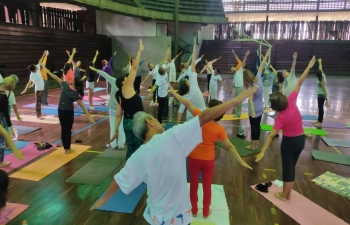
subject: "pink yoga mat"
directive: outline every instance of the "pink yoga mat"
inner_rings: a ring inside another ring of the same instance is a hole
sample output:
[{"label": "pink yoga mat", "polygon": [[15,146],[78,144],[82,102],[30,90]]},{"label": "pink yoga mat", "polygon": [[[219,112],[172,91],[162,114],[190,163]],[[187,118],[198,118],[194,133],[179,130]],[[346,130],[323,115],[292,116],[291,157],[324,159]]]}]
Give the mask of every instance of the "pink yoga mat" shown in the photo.
[{"label": "pink yoga mat", "polygon": [[48,149],[49,150],[38,151],[33,141],[25,147],[20,150],[20,151],[24,153],[23,158],[24,156],[24,160],[19,160],[15,157],[13,153],[9,154],[5,156],[5,161],[11,162],[12,163],[8,166],[0,168],[8,173],[17,168],[31,161],[39,156],[44,154],[53,149],[57,147],[57,145],[53,145],[52,148]]},{"label": "pink yoga mat", "polygon": [[[103,98],[95,97],[91,98],[94,100],[92,101],[99,101],[103,102],[105,100]],[[89,100],[88,94],[87,96],[86,94],[83,98],[83,100]]]},{"label": "pink yoga mat", "polygon": [[0,225],[4,225],[8,223],[9,222],[24,211],[30,206],[26,205],[14,203],[11,203],[7,202],[6,205],[5,209],[1,212],[0,223]]},{"label": "pink yoga mat", "polygon": [[250,187],[256,191],[263,196],[281,210],[288,215],[297,222],[302,225],[348,225],[347,223],[329,212],[315,203],[293,190],[291,194],[291,200],[285,202],[279,199],[275,195],[276,192],[282,192],[282,187],[280,188],[274,185],[270,186],[268,189],[268,193],[259,192],[259,191],[255,189],[256,184]]},{"label": "pink yoga mat", "polygon": [[[322,126],[324,128],[334,128],[343,129],[347,129],[345,125],[345,124],[338,122],[331,122],[323,121]],[[303,125],[309,127],[314,127],[314,126],[312,121],[303,121]]]}]

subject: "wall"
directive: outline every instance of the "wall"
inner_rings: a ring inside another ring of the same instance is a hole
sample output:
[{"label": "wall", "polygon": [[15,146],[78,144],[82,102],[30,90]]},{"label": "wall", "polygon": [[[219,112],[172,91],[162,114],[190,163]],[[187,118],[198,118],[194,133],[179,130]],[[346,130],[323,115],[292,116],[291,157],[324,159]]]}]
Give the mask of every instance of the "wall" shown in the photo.
[{"label": "wall", "polygon": [[215,29],[214,25],[210,24],[206,26],[203,26],[202,29],[202,39],[205,40],[214,40],[214,27]]},{"label": "wall", "polygon": [[[189,23],[179,23],[179,38],[181,39],[190,45],[194,44],[193,43],[193,37],[197,31],[198,30],[202,30],[202,26],[201,24]],[[172,22],[168,22],[168,30],[173,33],[174,33],[174,23]]]}]

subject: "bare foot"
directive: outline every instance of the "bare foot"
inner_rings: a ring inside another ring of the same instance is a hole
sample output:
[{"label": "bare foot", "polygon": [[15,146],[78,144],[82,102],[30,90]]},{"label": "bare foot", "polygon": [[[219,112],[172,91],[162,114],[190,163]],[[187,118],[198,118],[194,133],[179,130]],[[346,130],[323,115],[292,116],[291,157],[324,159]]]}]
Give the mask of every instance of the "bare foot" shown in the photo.
[{"label": "bare foot", "polygon": [[248,149],[251,150],[257,150],[251,146],[251,145],[245,147]]},{"label": "bare foot", "polygon": [[44,120],[45,118],[41,116],[37,118],[40,120]]},{"label": "bare foot", "polygon": [[315,127],[322,127],[322,123],[318,122],[317,122],[313,124]]},{"label": "bare foot", "polygon": [[211,215],[211,211],[210,209],[208,216],[202,216],[206,219]]},{"label": "bare foot", "polygon": [[0,167],[4,167],[9,165],[12,163],[8,162],[3,161],[3,162],[0,163]]},{"label": "bare foot", "polygon": [[281,192],[279,192],[275,194],[276,197],[285,202],[287,201],[287,199],[283,197],[283,193]]},{"label": "bare foot", "polygon": [[69,154],[73,152],[72,149],[65,149],[65,154]]},{"label": "bare foot", "polygon": [[315,122],[311,123],[313,124],[316,124],[320,122],[317,121]]}]

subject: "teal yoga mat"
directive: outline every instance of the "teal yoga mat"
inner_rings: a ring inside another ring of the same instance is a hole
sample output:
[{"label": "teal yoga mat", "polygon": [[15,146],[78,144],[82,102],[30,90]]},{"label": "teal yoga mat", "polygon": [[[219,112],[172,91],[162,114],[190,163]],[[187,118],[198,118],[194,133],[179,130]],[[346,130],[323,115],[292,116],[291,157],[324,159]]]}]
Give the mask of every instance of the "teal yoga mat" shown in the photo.
[{"label": "teal yoga mat", "polygon": [[[316,121],[318,119],[317,116],[313,115],[302,115],[302,120],[315,120]],[[274,115],[268,115],[270,118],[275,119],[273,116]]]},{"label": "teal yoga mat", "polygon": [[[94,105],[95,109],[91,109],[89,105],[88,107],[87,105],[85,106],[87,110],[97,111],[108,112],[109,112],[109,108],[105,106],[95,106]],[[79,106],[75,108],[75,111],[80,112],[81,112],[82,115],[83,113],[83,111],[81,107]]]},{"label": "teal yoga mat", "polygon": [[350,156],[348,155],[344,155],[336,153],[331,152],[327,152],[318,150],[312,150],[312,157],[317,160],[329,162],[344,165],[350,165]]},{"label": "teal yoga mat", "polygon": [[334,139],[322,137],[322,140],[329,146],[343,147],[348,148],[350,147],[350,140]]},{"label": "teal yoga mat", "polygon": [[[26,141],[20,141],[18,140],[14,142],[15,145],[19,150],[27,146],[30,142]],[[7,155],[13,152],[12,151],[11,149],[6,149],[5,151],[5,155]]]},{"label": "teal yoga mat", "polygon": [[[103,88],[97,87],[98,88],[94,88],[94,92],[98,92],[106,89],[107,88]],[[84,93],[88,93],[88,90],[85,90]]]},{"label": "teal yoga mat", "polygon": [[[136,207],[140,201],[143,195],[147,189],[147,184],[143,183],[140,185],[130,193],[128,194],[124,194],[119,187],[118,191],[106,202],[106,204],[96,210],[108,211],[112,212],[125,213],[132,214]],[[105,194],[105,193],[100,197],[101,199]]]},{"label": "teal yoga mat", "polygon": [[[58,109],[46,108],[42,109],[41,112],[42,114],[53,115],[58,115]],[[80,111],[74,111],[74,116],[78,116],[84,113],[83,112],[82,110]]]}]

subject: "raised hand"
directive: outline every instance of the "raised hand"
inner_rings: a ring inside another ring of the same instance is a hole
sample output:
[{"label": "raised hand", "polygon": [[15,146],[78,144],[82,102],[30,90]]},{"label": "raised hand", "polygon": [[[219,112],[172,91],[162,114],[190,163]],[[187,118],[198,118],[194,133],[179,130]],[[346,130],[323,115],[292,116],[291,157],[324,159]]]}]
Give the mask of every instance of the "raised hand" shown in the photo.
[{"label": "raised hand", "polygon": [[77,51],[76,48],[73,48],[72,52],[74,55]]},{"label": "raised hand", "polygon": [[[141,39],[140,40],[140,45],[139,50],[142,52],[144,49],[143,43]],[[170,49],[167,50],[170,51]]]},{"label": "raised hand", "polygon": [[315,58],[315,56],[313,56],[308,65],[308,68],[311,69],[314,65],[316,61]]},{"label": "raised hand", "polygon": [[116,55],[117,51],[116,52],[115,50],[114,55]]},{"label": "raised hand", "polygon": [[248,56],[250,54],[250,50],[247,50],[246,54],[245,52],[245,56]]},{"label": "raised hand", "polygon": [[297,57],[297,52],[294,52],[293,57],[293,59],[296,59]]},{"label": "raised hand", "polygon": [[96,49],[96,55],[100,54],[99,53],[98,49],[97,51]]}]

